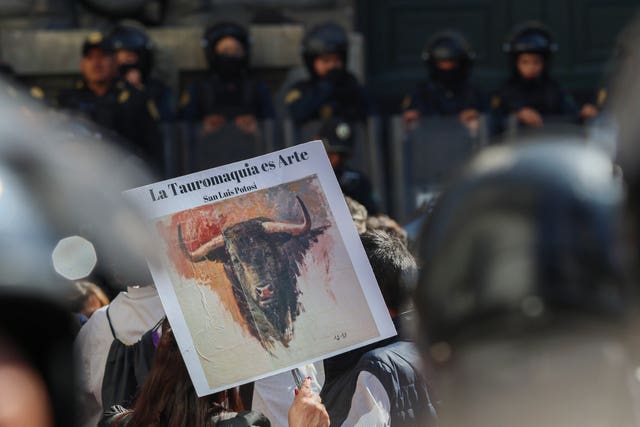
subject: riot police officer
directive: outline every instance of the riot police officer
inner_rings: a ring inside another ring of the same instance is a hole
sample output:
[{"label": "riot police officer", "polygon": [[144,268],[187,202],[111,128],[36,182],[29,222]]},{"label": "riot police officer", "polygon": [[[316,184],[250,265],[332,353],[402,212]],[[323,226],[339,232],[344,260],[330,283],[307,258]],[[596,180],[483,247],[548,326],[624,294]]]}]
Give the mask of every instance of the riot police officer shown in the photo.
[{"label": "riot police officer", "polygon": [[378,213],[378,205],[375,198],[371,183],[368,177],[363,173],[350,167],[348,163],[350,155],[353,151],[355,142],[353,128],[351,123],[336,118],[332,118],[323,122],[318,131],[317,137],[323,141],[332,167],[337,178],[343,194],[350,197],[363,205],[366,209],[369,215],[374,215]]},{"label": "riot police officer", "polygon": [[83,44],[81,66],[82,78],[76,83],[75,88],[63,91],[59,94],[58,103],[60,107],[80,113],[100,126],[113,132],[115,137],[125,148],[139,156],[155,169],[162,168],[162,150],[157,122],[159,115],[154,101],[142,92],[119,78],[113,45],[110,39],[98,31],[90,34]]},{"label": "riot police officer", "polygon": [[479,113],[488,111],[488,99],[468,82],[475,56],[473,49],[469,43],[460,33],[453,31],[443,31],[437,33],[428,39],[421,55],[429,74],[429,80],[418,84],[414,92],[403,100],[403,118],[407,124],[414,122],[421,116],[440,115],[444,116],[457,115],[463,124],[470,125],[474,120],[478,121]]},{"label": "riot police officer", "polygon": [[109,36],[112,40],[121,78],[133,86],[147,93],[157,106],[161,121],[172,121],[175,116],[174,99],[171,90],[165,83],[150,75],[154,65],[154,44],[142,28],[128,24],[118,24],[112,30]]},{"label": "riot police officer", "polygon": [[182,96],[181,102],[181,116],[190,121],[203,121],[203,133],[215,132],[225,123],[233,123],[242,130],[252,134],[256,132],[258,120],[275,118],[275,111],[269,90],[263,82],[254,79],[249,75],[250,42],[249,35],[245,29],[239,25],[231,22],[221,22],[207,28],[202,39],[205,55],[211,71],[205,79],[194,82]]},{"label": "riot police officer", "polygon": [[285,97],[289,115],[298,125],[313,120],[324,120],[334,117],[349,121],[364,121],[373,111],[372,103],[364,88],[359,84],[355,76],[346,70],[348,43],[347,34],[339,25],[329,22],[319,25],[308,31],[303,40],[302,55],[305,66],[311,78],[294,84]]},{"label": "riot police officer", "polygon": [[532,127],[539,127],[543,125],[543,117],[550,115],[561,115],[568,116],[577,114],[577,107],[571,95],[558,82],[551,78],[550,73],[552,54],[557,50],[557,46],[550,31],[540,23],[534,22],[527,22],[517,27],[504,47],[505,52],[509,55],[509,62],[512,74],[503,86],[491,100],[492,106],[503,127],[507,115],[514,114],[521,125]]}]

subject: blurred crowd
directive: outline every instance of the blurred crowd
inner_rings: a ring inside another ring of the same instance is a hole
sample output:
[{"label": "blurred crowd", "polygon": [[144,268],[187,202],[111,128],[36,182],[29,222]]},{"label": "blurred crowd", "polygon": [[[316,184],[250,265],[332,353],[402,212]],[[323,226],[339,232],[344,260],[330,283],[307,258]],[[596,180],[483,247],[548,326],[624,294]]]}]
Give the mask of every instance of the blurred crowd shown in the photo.
[{"label": "blurred crowd", "polygon": [[[74,87],[60,93],[55,106],[32,100],[45,97],[37,87],[24,88],[5,63],[3,93],[19,129],[39,120],[43,111],[60,108],[82,119],[41,133],[81,140],[96,144],[107,141],[140,160],[154,174],[127,182],[132,186],[229,162],[225,150],[242,156],[242,135],[264,140],[268,131],[284,141],[269,148],[322,139],[398,335],[302,368],[304,380],[299,385],[288,372],[198,398],[142,253],[134,244],[140,237],[124,210],[117,211],[98,186],[111,179],[100,171],[72,177],[89,190],[63,208],[53,196],[66,181],[40,164],[31,165],[17,147],[0,152],[0,206],[6,197],[52,228],[100,236],[108,242],[95,245],[109,254],[100,274],[68,282],[51,293],[38,290],[52,280],[35,266],[18,268],[33,257],[29,243],[42,239],[37,227],[11,227],[32,216],[0,213],[0,247],[13,256],[0,264],[0,400],[0,427],[9,426],[452,426],[639,426],[640,367],[636,264],[639,171],[634,149],[640,136],[634,117],[639,92],[635,52],[619,50],[620,79],[594,89],[593,100],[580,106],[552,75],[552,59],[557,46],[551,31],[539,22],[526,22],[514,28],[503,48],[509,59],[508,79],[493,95],[470,83],[475,55],[471,42],[455,29],[436,33],[427,40],[421,56],[426,68],[425,79],[402,102],[402,131],[412,133],[428,118],[448,118],[472,136],[483,126],[496,142],[509,130],[540,129],[559,119],[579,125],[606,113],[616,117],[617,152],[613,156],[574,138],[548,136],[518,144],[494,142],[469,160],[415,223],[404,228],[388,215],[372,180],[353,164],[359,143],[373,136],[367,124],[378,112],[365,86],[347,68],[348,36],[336,23],[319,24],[306,32],[301,48],[306,77],[287,86],[282,100],[273,100],[272,91],[250,71],[251,42],[247,30],[232,22],[220,22],[206,28],[201,41],[210,70],[178,95],[154,76],[153,42],[141,26],[120,23],[107,31],[91,33],[79,49],[81,78]],[[61,156],[43,162],[69,175],[75,162],[101,162],[101,156],[55,145]],[[170,168],[177,143],[185,144],[189,159],[184,169]],[[0,136],[18,141],[29,136],[9,124]],[[98,234],[101,212],[119,232]],[[134,245],[135,257],[110,244],[111,239]],[[227,145],[208,151],[206,145],[222,141]],[[117,159],[107,164],[118,175]],[[383,170],[393,167],[383,154]],[[78,221],[64,209],[81,213]],[[264,123],[286,123],[269,129]],[[30,99],[15,94],[22,88]],[[617,89],[618,101],[608,95]]]}]

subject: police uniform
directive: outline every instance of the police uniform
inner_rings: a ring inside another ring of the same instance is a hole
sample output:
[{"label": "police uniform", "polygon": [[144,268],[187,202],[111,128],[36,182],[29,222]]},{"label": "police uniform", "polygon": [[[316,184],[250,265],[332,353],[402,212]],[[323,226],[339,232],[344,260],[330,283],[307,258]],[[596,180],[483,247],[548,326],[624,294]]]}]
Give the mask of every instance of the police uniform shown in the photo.
[{"label": "police uniform", "polygon": [[[541,116],[558,115],[577,115],[578,107],[569,92],[549,76],[549,64],[552,53],[558,49],[549,30],[541,24],[534,22],[526,22],[515,29],[509,41],[505,44],[504,49],[509,56],[512,75],[498,92],[492,98],[491,105],[497,119],[501,122],[500,127],[504,127],[504,122],[507,115],[515,113],[525,107],[536,110]],[[540,76],[534,79],[523,79],[517,67],[518,56],[527,53],[541,55],[544,62],[544,66]]]},{"label": "police uniform", "polygon": [[[349,73],[344,67],[347,63],[348,43],[348,38],[344,29],[336,23],[328,22],[313,27],[306,33],[302,43],[302,59],[311,78],[295,84],[289,89],[285,97],[285,102],[290,117],[299,125],[309,121],[335,118],[352,122],[366,120],[367,116],[374,113],[373,105],[369,96],[353,74]],[[343,66],[329,70],[328,74],[321,77],[317,75],[314,64],[315,60],[319,57],[326,54],[337,55],[341,58]]]},{"label": "police uniform", "polygon": [[[447,30],[436,33],[427,40],[421,56],[430,76],[428,81],[419,83],[412,94],[404,98],[402,107],[403,111],[410,110],[418,110],[423,116],[438,115],[444,116],[455,115],[467,109],[474,109],[481,112],[485,112],[489,110],[488,99],[468,82],[469,77],[475,57],[475,53],[466,38],[456,31]],[[437,64],[443,61],[451,61],[457,64],[453,69],[441,69]]]},{"label": "police uniform", "polygon": [[374,110],[368,94],[352,74],[343,70],[331,73],[325,78],[313,78],[296,83],[288,92],[285,99],[289,114],[294,121],[299,124],[315,120],[325,120],[331,118],[338,118],[349,121],[365,121],[368,115],[373,114]]},{"label": "police uniform", "polygon": [[367,210],[368,214],[373,215],[379,213],[378,207],[374,195],[371,183],[367,176],[360,172],[345,165],[341,168],[334,170],[341,189],[344,195],[348,196],[362,204]]},{"label": "police uniform", "polygon": [[[241,26],[232,22],[220,22],[207,28],[204,33],[202,39],[203,50],[211,72],[203,79],[192,83],[182,96],[180,102],[181,115],[184,120],[196,121],[211,115],[220,115],[231,121],[241,115],[252,115],[258,120],[275,119],[275,110],[269,90],[265,84],[249,76],[249,62],[251,47],[251,42],[248,32]],[[229,36],[241,44],[245,54],[236,56],[227,52],[219,52],[215,49],[219,41]]]},{"label": "police uniform", "polygon": [[124,78],[130,70],[135,69],[139,71],[141,75],[143,86],[138,88],[146,93],[154,102],[158,111],[160,121],[167,122],[175,119],[175,104],[173,94],[169,86],[160,80],[151,76],[151,72],[154,65],[154,45],[152,41],[145,32],[143,27],[131,24],[125,24],[119,23],[110,32],[109,37],[115,51],[127,51],[134,52],[138,58],[137,62],[121,64],[119,66],[120,75]]},{"label": "police uniform", "polygon": [[264,83],[248,78],[243,78],[228,80],[223,80],[218,74],[212,73],[205,79],[193,82],[182,96],[180,103],[181,107],[181,118],[191,121],[201,120],[205,117],[211,115],[220,115],[231,120],[240,115],[253,115],[258,120],[271,119],[275,118],[275,111],[269,90]]},{"label": "police uniform", "polygon": [[418,84],[414,92],[403,100],[403,111],[417,109],[421,115],[426,116],[439,115],[443,116],[456,115],[462,111],[468,109],[474,109],[480,112],[486,112],[489,108],[488,99],[479,91],[465,82],[460,85],[448,88],[441,84],[431,81],[426,81]]},{"label": "police uniform", "polygon": [[152,167],[159,168],[162,164],[162,152],[161,141],[157,122],[159,114],[154,102],[141,91],[121,80],[115,80],[104,95],[98,95],[89,89],[84,80],[79,80],[73,89],[62,91],[58,98],[59,107],[80,113],[97,124],[112,131],[126,141],[121,141],[125,147],[149,162]]}]

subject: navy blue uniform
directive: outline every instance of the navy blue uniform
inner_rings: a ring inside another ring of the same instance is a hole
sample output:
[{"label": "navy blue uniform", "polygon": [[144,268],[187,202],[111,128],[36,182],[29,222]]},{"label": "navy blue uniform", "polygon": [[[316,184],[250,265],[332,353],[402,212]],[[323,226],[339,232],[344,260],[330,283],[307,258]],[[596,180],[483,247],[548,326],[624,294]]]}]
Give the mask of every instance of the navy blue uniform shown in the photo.
[{"label": "navy blue uniform", "polygon": [[360,203],[365,207],[370,215],[374,215],[378,213],[378,207],[374,197],[374,195],[371,183],[367,177],[362,173],[349,167],[342,167],[334,171],[338,180],[341,189],[343,193]]},{"label": "navy blue uniform", "polygon": [[487,112],[489,108],[488,98],[469,84],[465,83],[449,87],[432,81],[427,81],[418,84],[416,88],[410,97],[406,97],[403,102],[403,110],[418,110],[422,116],[431,116],[438,115],[442,116],[457,115],[462,111],[468,109],[474,109],[480,112]]},{"label": "navy blue uniform", "polygon": [[154,102],[157,108],[159,115],[159,120],[163,122],[169,122],[174,120],[176,116],[175,105],[175,101],[172,90],[163,82],[157,79],[149,78],[142,89]]},{"label": "navy blue uniform", "polygon": [[162,151],[160,135],[157,121],[159,117],[158,111],[153,100],[144,93],[121,80],[116,81],[112,84],[104,95],[98,95],[89,89],[84,81],[79,80],[74,89],[62,91],[57,99],[60,107],[73,111],[78,112],[97,124],[112,131],[124,141],[120,141],[127,149],[141,157],[157,170],[162,167]]},{"label": "navy blue uniform", "polygon": [[513,114],[526,107],[534,109],[542,116],[564,116],[577,115],[578,111],[578,107],[569,92],[553,79],[549,78],[542,78],[531,81],[518,78],[511,78],[507,82],[496,94],[492,100],[492,104],[493,110],[497,117],[504,125],[504,121],[509,114]]},{"label": "navy blue uniform", "polygon": [[295,84],[288,92],[285,99],[289,114],[294,121],[299,124],[315,120],[325,120],[331,118],[337,118],[352,122],[359,121],[365,121],[368,116],[374,113],[373,105],[367,93],[354,76],[348,72],[341,70],[332,70],[326,77],[302,81]]},{"label": "navy blue uniform", "polygon": [[190,121],[198,121],[209,115],[221,115],[230,120],[241,115],[253,115],[258,120],[275,119],[275,110],[269,90],[264,83],[251,79],[244,79],[224,80],[216,74],[211,74],[209,78],[192,83],[181,100],[181,117]]}]

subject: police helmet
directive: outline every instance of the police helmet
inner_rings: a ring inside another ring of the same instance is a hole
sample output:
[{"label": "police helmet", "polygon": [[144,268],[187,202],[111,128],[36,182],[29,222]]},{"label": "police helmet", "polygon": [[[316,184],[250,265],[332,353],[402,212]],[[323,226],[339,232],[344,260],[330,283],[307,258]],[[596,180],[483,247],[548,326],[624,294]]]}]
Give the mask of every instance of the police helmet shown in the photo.
[{"label": "police helmet", "polygon": [[524,53],[535,53],[540,54],[546,57],[557,51],[558,47],[550,30],[542,24],[534,21],[530,21],[519,25],[513,31],[508,41],[504,44],[503,49],[505,53],[515,56]]},{"label": "police helmet", "polygon": [[310,75],[315,75],[315,71],[313,65],[315,58],[323,54],[338,54],[342,59],[346,67],[348,47],[348,38],[344,29],[339,25],[333,22],[328,22],[318,25],[312,28],[306,33],[302,42],[302,55],[304,63]]},{"label": "police helmet", "polygon": [[110,38],[104,33],[100,31],[95,31],[90,33],[84,41],[82,47],[82,56],[86,56],[90,50],[94,48],[98,48],[104,51],[109,52],[113,52],[114,50],[113,44]]},{"label": "police helmet", "polygon": [[217,56],[215,49],[217,42],[224,37],[233,37],[241,43],[245,51],[245,65],[248,65],[250,54],[251,43],[249,34],[246,29],[238,24],[231,22],[219,22],[207,28],[204,33],[202,39],[202,44],[209,67],[214,68],[216,64]]},{"label": "police helmet", "polygon": [[354,132],[353,125],[346,121],[333,118],[325,121],[319,129],[318,136],[323,142],[327,152],[350,154],[354,147]]},{"label": "police helmet", "polygon": [[455,31],[446,30],[436,33],[428,39],[422,53],[422,58],[425,63],[429,67],[437,61],[448,60],[471,63],[475,58],[476,54],[467,39],[461,34]]},{"label": "police helmet", "polygon": [[121,23],[115,26],[112,30],[109,36],[115,51],[124,50],[129,50],[135,52],[139,58],[138,64],[143,77],[146,77],[150,72],[153,65],[153,52],[154,46],[152,41],[142,28],[133,25]]},{"label": "police helmet", "polygon": [[624,312],[628,302],[626,284],[621,280],[618,223],[623,194],[621,183],[615,179],[611,160],[598,150],[585,146],[583,142],[533,142],[526,144],[491,148],[482,152],[468,164],[460,176],[443,195],[421,233],[419,245],[422,271],[415,297],[415,305],[420,314],[422,343],[452,339],[482,325],[497,325],[515,319],[517,324],[526,325],[558,310],[599,313],[616,316]]}]

